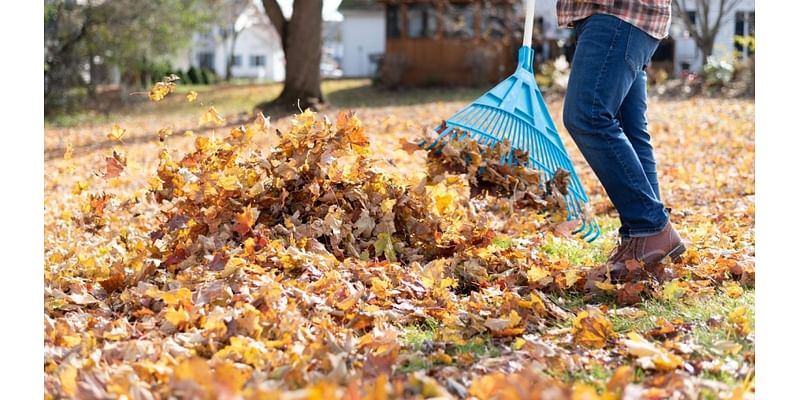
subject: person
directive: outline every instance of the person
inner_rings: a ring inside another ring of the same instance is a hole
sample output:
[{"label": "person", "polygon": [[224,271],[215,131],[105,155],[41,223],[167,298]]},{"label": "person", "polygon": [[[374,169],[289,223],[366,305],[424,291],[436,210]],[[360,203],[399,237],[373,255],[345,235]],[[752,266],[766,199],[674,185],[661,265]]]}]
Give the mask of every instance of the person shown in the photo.
[{"label": "person", "polygon": [[661,199],[654,153],[647,127],[646,68],[661,39],[667,36],[671,18],[671,0],[558,0],[556,9],[559,27],[573,27],[576,38],[576,45],[563,108],[563,120],[565,127],[606,191],[620,218],[619,241],[605,266],[607,277],[618,282],[627,275],[625,261],[635,259],[648,268],[669,257],[675,260],[686,250],[686,245],[670,222],[669,213]]}]

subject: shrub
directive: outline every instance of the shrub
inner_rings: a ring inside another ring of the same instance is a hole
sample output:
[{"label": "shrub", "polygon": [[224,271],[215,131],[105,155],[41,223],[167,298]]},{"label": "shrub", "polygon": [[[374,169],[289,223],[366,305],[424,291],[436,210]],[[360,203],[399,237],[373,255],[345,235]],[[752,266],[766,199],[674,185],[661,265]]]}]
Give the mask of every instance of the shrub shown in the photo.
[{"label": "shrub", "polygon": [[193,66],[188,69],[186,74],[187,82],[187,83],[192,84],[201,84],[201,82],[200,71],[195,67]]},{"label": "shrub", "polygon": [[218,82],[218,78],[215,72],[212,70],[205,68],[201,70],[202,79],[202,83],[207,85],[212,84],[214,84]]}]

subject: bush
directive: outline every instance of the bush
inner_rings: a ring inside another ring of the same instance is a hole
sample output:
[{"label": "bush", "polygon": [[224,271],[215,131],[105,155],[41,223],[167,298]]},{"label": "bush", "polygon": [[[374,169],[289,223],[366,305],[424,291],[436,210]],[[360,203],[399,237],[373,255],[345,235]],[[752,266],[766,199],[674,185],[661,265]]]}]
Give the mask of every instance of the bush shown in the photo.
[{"label": "bush", "polygon": [[188,69],[186,73],[187,83],[192,84],[201,84],[201,80],[200,71],[195,67],[193,66]]},{"label": "bush", "polygon": [[718,59],[714,57],[709,57],[707,63],[703,68],[703,77],[706,87],[722,87],[731,82],[734,74],[734,68],[733,64],[727,61]]},{"label": "bush", "polygon": [[219,80],[216,74],[213,70],[207,69],[203,69],[202,72],[204,84],[214,84],[218,82]]},{"label": "bush", "polygon": [[538,64],[538,70],[535,75],[535,79],[540,89],[544,92],[551,91],[555,93],[565,93],[570,71],[570,66],[565,56],[560,56],[557,59]]}]

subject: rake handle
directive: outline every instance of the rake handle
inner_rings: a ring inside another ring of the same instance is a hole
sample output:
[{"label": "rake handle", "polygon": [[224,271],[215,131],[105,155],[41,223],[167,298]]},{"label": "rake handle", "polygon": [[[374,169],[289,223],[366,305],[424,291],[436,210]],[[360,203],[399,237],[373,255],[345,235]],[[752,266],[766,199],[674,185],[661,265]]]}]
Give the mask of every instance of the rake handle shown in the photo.
[{"label": "rake handle", "polygon": [[532,42],[532,38],[534,18],[535,0],[527,0],[526,9],[526,15],[524,29],[523,42],[523,46],[531,47]]}]

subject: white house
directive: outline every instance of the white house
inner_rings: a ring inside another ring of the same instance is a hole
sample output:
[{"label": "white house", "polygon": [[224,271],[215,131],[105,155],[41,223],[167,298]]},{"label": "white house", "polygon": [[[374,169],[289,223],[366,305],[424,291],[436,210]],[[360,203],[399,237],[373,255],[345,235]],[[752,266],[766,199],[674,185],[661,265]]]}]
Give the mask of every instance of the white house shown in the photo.
[{"label": "white house", "polygon": [[[740,35],[755,35],[755,0],[741,0],[731,14],[721,22],[720,29],[716,37],[712,56],[719,59],[732,60],[737,50],[742,57],[750,57],[749,50],[736,45],[735,36]],[[674,71],[677,75],[683,70],[700,71],[704,64],[701,53],[689,35],[682,20],[674,14],[670,34],[675,41],[674,62]],[[718,15],[718,0],[711,0],[710,20],[715,21]],[[690,14],[690,18],[696,18],[696,2],[692,0],[687,0],[687,10]]]},{"label": "white house", "polygon": [[[254,0],[249,9],[246,26],[237,37],[233,53],[232,78],[253,79],[261,81],[282,81],[285,77],[285,60],[280,39],[271,22],[264,12],[259,0]],[[227,59],[230,55],[230,35],[223,35],[224,29],[232,27],[215,26],[209,32],[195,33],[191,47],[171,59],[173,67],[185,70],[192,66],[211,69],[221,78],[225,76]],[[336,11],[341,0],[323,0],[323,20],[326,25],[342,19],[342,15]],[[285,17],[291,18],[292,0],[278,0]],[[327,69],[327,57],[323,57],[323,64]]]},{"label": "white house", "polygon": [[[236,40],[234,51],[232,69],[232,78],[254,79],[262,81],[282,81],[285,76],[285,62],[279,36],[266,15],[258,10],[254,10],[250,15],[248,26],[241,31]],[[209,32],[195,33],[191,47],[173,59],[173,66],[185,70],[192,66],[199,68],[208,68],[214,71],[218,77],[223,78],[226,72],[226,62],[230,54],[230,35],[226,38],[223,34],[225,27],[215,26]]]},{"label": "white house", "polygon": [[341,65],[344,77],[356,77],[371,76],[377,73],[377,64],[374,59],[385,51],[385,35],[386,31],[385,12],[385,6],[374,1],[364,0],[344,0],[338,9],[344,18],[339,25],[342,46]]}]

